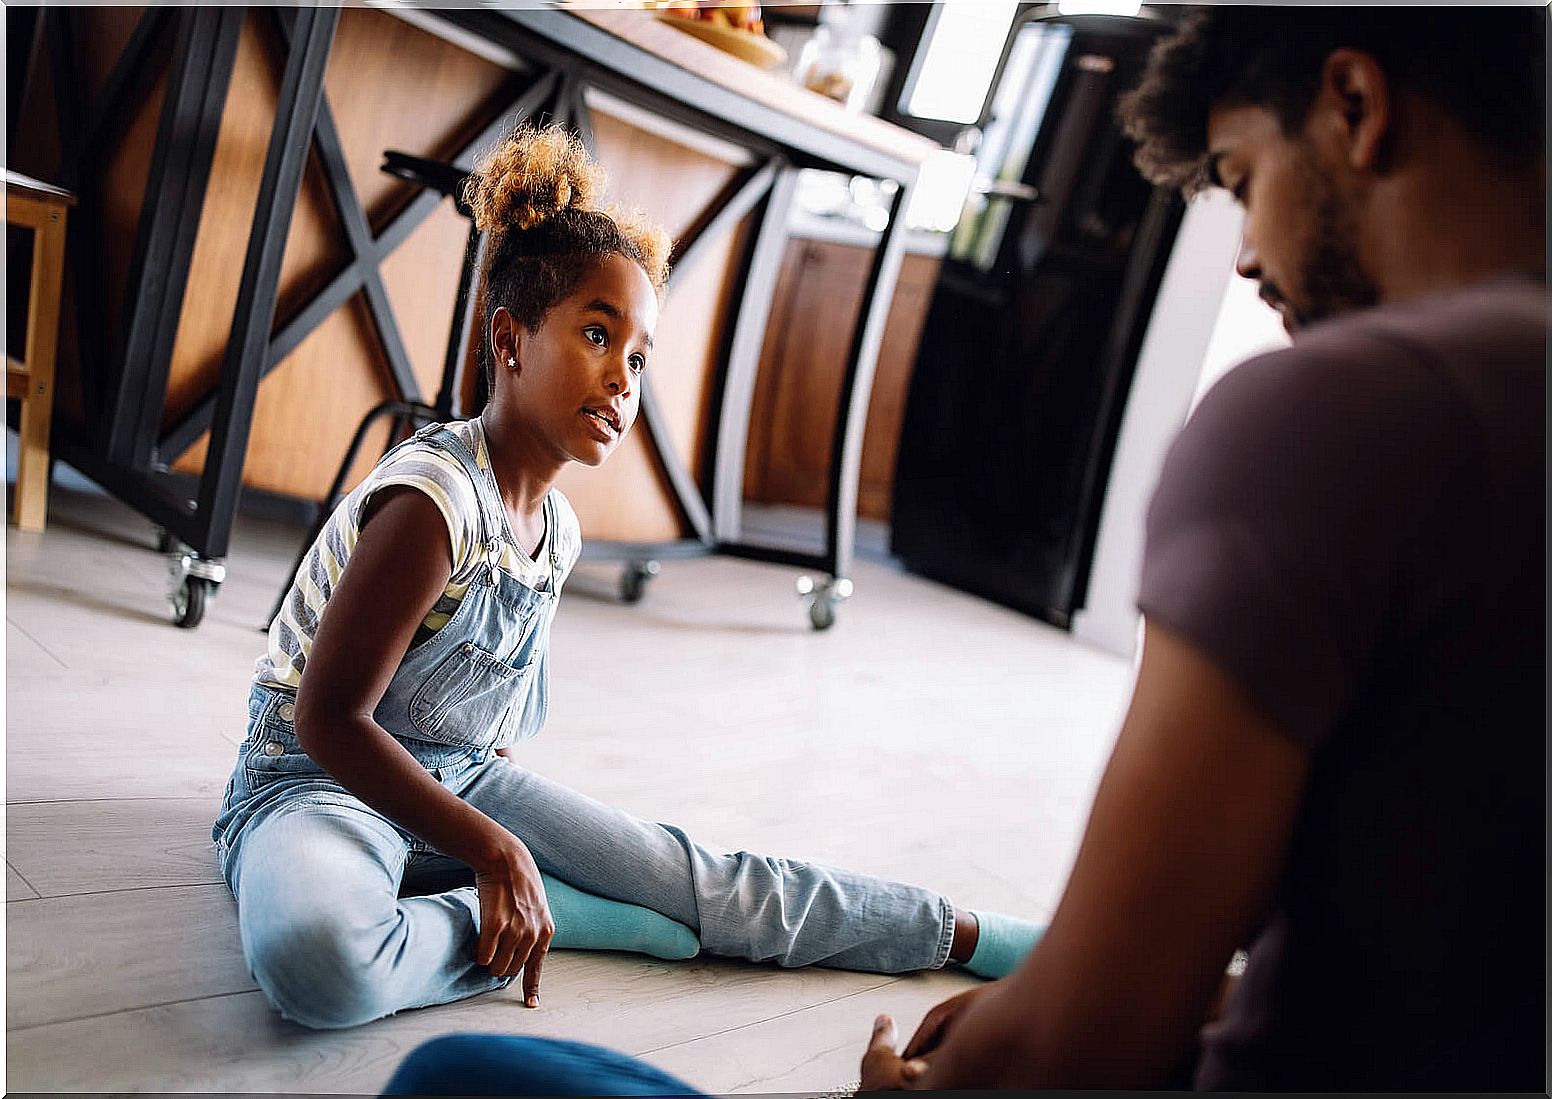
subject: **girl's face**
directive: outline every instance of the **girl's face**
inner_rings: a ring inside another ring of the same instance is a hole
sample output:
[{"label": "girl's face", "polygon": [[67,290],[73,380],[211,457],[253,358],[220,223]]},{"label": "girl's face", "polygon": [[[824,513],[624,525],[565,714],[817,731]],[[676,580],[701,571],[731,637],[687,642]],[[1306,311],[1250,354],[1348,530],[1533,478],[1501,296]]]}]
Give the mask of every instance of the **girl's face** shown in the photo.
[{"label": "girl's face", "polygon": [[650,358],[658,311],[657,296],[643,268],[625,256],[611,255],[600,260],[570,295],[553,305],[534,333],[504,315],[510,326],[514,369],[498,349],[498,385],[510,386],[513,409],[559,458],[593,467],[602,464],[634,424],[640,402],[640,380]]}]

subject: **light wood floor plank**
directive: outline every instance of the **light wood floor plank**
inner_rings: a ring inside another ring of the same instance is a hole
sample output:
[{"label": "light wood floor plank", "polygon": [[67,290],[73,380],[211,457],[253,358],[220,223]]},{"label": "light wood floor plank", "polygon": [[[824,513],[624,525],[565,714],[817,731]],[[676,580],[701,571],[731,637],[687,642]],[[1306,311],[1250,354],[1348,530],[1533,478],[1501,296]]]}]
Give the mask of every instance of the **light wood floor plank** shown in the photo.
[{"label": "light wood floor plank", "polygon": [[514,992],[502,991],[455,1004],[409,1012],[346,1032],[314,1032],[283,1022],[257,992],[141,1009],[101,1017],[12,1031],[8,1037],[8,1082],[14,1089],[83,1091],[322,1092],[376,1093],[408,1051],[434,1035],[467,1031],[579,1038],[635,1054],[675,1046],[704,1034],[747,1025],[894,983],[890,978],[830,971],[784,971],[729,962],[662,963],[621,955],[557,952],[547,967],[542,1008],[524,1009]]},{"label": "light wood floor plank", "polygon": [[895,1018],[902,1042],[908,1038],[929,1007],[977,983],[959,973],[922,974],[887,986],[862,991],[802,1011],[773,1017],[744,1027],[731,1028],[677,1045],[647,1052],[643,1059],[701,1089],[716,1094],[753,1093],[758,1094],[817,1095],[857,1081],[861,1060],[875,1017],[886,1012]]},{"label": "light wood floor plank", "polygon": [[[9,1085],[16,1090],[375,1093],[408,1048],[438,1033],[463,1029],[581,1038],[640,1054],[704,1087],[765,1092],[831,1087],[851,1079],[872,1015],[882,1007],[906,1016],[973,982],[959,972],[896,979],[823,970],[789,972],[725,962],[666,964],[620,956],[557,953],[547,967],[544,1009],[529,1013],[504,994],[401,1016],[346,1033],[313,1034],[280,1022],[253,987],[240,955],[231,898],[217,878],[207,832],[242,736],[248,683],[265,639],[257,628],[296,548],[296,527],[241,519],[221,596],[199,630],[173,629],[164,606],[165,564],[149,524],[114,502],[56,490],[42,538],[7,537],[7,791],[9,822]],[[518,762],[646,818],[677,823],[710,847],[818,860],[940,889],[960,904],[1041,919],[1053,910],[1133,675],[1131,667],[1022,616],[865,560],[855,570],[856,594],[829,633],[810,632],[789,569],[713,558],[666,563],[641,604],[629,608],[571,587],[553,633],[551,720],[541,738],[519,747]],[[614,569],[594,566],[596,591],[611,589]]]},{"label": "light wood floor plank", "polygon": [[151,887],[218,884],[222,881],[209,831],[215,802],[202,797],[35,803],[10,806],[7,813],[7,859],[46,897]]},{"label": "light wood floor plank", "polygon": [[58,656],[44,647],[28,632],[8,619],[6,623],[6,666],[7,678],[34,680],[41,677],[55,677],[67,666]]},{"label": "light wood floor plank", "polygon": [[11,719],[7,722],[6,779],[8,801],[23,802],[149,797],[197,797],[206,799],[214,813],[236,755],[236,747],[215,732],[199,733],[161,728],[150,715],[131,724],[125,721],[106,724],[96,721],[79,728],[68,728],[64,718],[47,730],[40,730]]},{"label": "light wood floor plank", "polygon": [[7,1027],[24,1027],[255,988],[242,957],[234,905],[224,884],[32,900],[7,905]]},{"label": "light wood floor plank", "polygon": [[18,873],[7,858],[5,869],[5,893],[7,902],[35,899],[41,895]]}]

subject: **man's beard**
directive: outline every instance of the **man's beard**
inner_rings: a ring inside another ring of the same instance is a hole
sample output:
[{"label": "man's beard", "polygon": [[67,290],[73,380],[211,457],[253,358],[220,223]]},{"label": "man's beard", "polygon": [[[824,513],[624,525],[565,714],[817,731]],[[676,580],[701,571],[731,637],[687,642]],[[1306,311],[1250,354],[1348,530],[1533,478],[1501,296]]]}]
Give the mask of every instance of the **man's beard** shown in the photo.
[{"label": "man's beard", "polygon": [[1344,209],[1333,186],[1312,164],[1307,164],[1307,174],[1314,205],[1314,233],[1301,274],[1302,303],[1287,302],[1293,314],[1293,328],[1299,328],[1355,310],[1370,308],[1379,302],[1379,289],[1360,266],[1357,253],[1357,229],[1350,212]]}]

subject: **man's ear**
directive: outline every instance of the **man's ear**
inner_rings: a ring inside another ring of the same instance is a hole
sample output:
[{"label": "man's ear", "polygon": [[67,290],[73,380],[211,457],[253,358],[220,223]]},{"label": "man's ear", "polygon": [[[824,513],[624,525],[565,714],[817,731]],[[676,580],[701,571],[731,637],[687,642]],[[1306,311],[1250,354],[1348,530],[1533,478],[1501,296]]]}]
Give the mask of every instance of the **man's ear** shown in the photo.
[{"label": "man's ear", "polygon": [[1340,120],[1336,127],[1341,141],[1343,158],[1352,171],[1377,171],[1383,168],[1393,124],[1391,90],[1386,75],[1372,55],[1358,50],[1345,48],[1333,51],[1325,61],[1317,103],[1326,109],[1330,118]]}]

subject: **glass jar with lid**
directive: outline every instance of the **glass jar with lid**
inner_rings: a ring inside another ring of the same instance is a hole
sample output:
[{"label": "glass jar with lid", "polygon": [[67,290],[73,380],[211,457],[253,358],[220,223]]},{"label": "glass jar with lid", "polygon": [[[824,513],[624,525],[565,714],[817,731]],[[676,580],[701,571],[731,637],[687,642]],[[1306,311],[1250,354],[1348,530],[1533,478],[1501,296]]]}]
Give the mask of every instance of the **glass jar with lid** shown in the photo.
[{"label": "glass jar with lid", "polygon": [[852,111],[862,111],[879,75],[883,55],[878,40],[870,35],[861,33],[852,26],[846,8],[826,6],[814,34],[802,48],[792,74],[796,81],[809,90],[833,99]]}]

